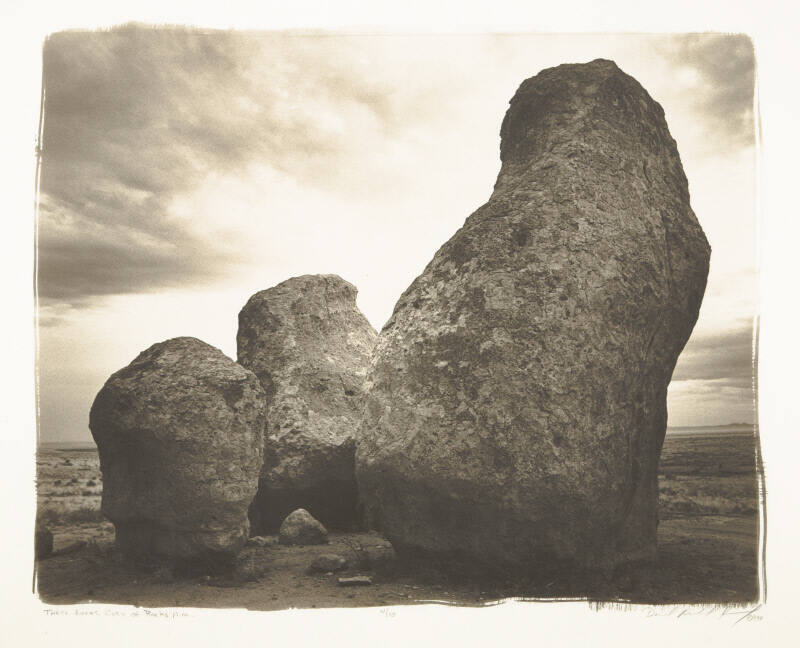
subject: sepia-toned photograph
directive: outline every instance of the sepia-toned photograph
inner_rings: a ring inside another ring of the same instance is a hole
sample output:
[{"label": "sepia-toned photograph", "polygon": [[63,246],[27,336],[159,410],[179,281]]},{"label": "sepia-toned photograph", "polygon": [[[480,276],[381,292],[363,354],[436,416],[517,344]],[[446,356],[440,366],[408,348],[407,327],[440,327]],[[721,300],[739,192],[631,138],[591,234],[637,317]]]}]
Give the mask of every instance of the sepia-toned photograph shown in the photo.
[{"label": "sepia-toned photograph", "polygon": [[130,23],[105,29],[58,30],[43,41],[35,248],[37,431],[33,591],[47,606],[114,605],[153,608],[236,608],[256,611],[430,605],[482,608],[508,601],[751,606],[764,601],[767,493],[758,422],[758,345],[756,48],[744,33],[594,34],[488,33],[451,34],[318,30],[244,31]]}]

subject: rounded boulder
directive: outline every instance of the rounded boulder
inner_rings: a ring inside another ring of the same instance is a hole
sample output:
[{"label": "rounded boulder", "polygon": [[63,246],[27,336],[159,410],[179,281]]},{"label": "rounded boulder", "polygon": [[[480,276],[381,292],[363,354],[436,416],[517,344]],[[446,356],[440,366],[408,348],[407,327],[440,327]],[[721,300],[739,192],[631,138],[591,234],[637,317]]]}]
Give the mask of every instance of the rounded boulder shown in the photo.
[{"label": "rounded boulder", "polygon": [[184,561],[227,560],[243,547],[249,535],[248,507],[255,494],[263,455],[264,429],[264,392],[256,376],[213,347],[197,339],[184,336],[153,345],[124,368],[111,376],[97,395],[90,412],[90,428],[99,451],[103,482],[102,511],[115,525],[117,545],[124,553]]}]

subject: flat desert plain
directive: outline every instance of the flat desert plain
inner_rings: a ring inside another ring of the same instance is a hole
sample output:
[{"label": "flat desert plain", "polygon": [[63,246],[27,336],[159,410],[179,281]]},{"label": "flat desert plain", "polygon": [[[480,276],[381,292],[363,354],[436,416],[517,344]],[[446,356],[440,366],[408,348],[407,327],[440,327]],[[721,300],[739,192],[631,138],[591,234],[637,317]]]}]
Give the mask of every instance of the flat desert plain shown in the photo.
[{"label": "flat desert plain", "polygon": [[[529,583],[509,582],[500,577],[476,581],[427,566],[402,564],[376,574],[360,569],[363,548],[376,541],[375,535],[331,533],[329,545],[297,547],[281,546],[271,537],[264,546],[248,546],[243,550],[233,573],[181,575],[155,565],[131,565],[113,550],[114,528],[100,513],[102,482],[96,448],[90,444],[42,445],[37,455],[38,495],[37,521],[54,533],[54,554],[35,564],[37,595],[48,604],[109,603],[153,607],[230,607],[266,610],[295,608],[377,606],[429,603],[482,606],[507,598],[585,597],[597,601],[624,601],[653,604],[698,603],[742,604],[758,600],[759,488],[756,429],[748,424],[703,428],[675,428],[668,431],[660,459],[660,516],[657,563],[623,570],[599,582],[577,584],[566,575],[550,574]],[[308,572],[308,567],[317,555],[335,553],[347,558],[348,568],[336,574]],[[372,585],[345,588],[337,583],[340,576],[371,575]]]}]

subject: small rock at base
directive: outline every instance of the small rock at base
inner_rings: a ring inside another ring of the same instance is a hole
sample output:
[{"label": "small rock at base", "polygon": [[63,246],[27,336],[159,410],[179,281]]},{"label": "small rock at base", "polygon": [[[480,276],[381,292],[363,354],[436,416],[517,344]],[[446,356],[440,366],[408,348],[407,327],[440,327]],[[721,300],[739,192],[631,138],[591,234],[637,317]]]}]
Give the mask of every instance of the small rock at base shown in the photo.
[{"label": "small rock at base", "polygon": [[388,540],[381,541],[364,547],[364,553],[369,568],[377,573],[387,574],[392,572],[395,568],[396,564],[396,555],[392,545]]},{"label": "small rock at base", "polygon": [[338,584],[341,586],[367,586],[372,584],[372,577],[360,575],[362,576],[342,577],[338,578]]},{"label": "small rock at base", "polygon": [[376,574],[387,575],[391,574],[394,570],[396,566],[396,555],[393,547],[389,541],[373,533],[371,539],[366,541],[356,543],[354,550],[356,557],[356,561],[353,567],[359,570],[372,571]]},{"label": "small rock at base", "polygon": [[278,543],[277,537],[273,536],[254,536],[249,538],[247,542],[247,546],[264,547],[270,546],[274,545]]},{"label": "small rock at base", "polygon": [[64,547],[52,552],[52,555],[68,555],[82,550],[87,547],[87,542],[83,540],[79,540],[64,546]]},{"label": "small rock at base", "polygon": [[311,573],[320,572],[332,573],[345,568],[347,564],[347,560],[343,557],[337,554],[322,554],[313,560],[313,561],[307,570]]},{"label": "small rock at base", "polygon": [[281,525],[279,532],[279,543],[286,545],[301,545],[324,544],[328,543],[327,531],[324,526],[304,509],[301,508],[294,511],[286,517]]}]

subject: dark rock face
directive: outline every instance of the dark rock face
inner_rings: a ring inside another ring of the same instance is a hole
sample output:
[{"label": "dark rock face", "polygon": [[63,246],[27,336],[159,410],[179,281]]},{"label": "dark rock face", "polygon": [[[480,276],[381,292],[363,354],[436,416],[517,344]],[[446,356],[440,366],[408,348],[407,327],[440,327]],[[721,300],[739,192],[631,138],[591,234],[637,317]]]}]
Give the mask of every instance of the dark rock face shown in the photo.
[{"label": "dark rock face", "polygon": [[281,525],[279,531],[279,543],[286,545],[302,545],[325,544],[328,542],[327,529],[307,511],[301,508],[294,511],[288,515]]},{"label": "dark rock face", "polygon": [[363,401],[363,386],[371,353],[377,334],[356,306],[357,288],[335,275],[309,275],[293,278],[252,296],[240,313],[237,340],[239,362],[257,375],[266,391],[267,413],[267,442],[259,489],[250,511],[253,533],[274,533],[285,516],[298,507],[306,508],[330,528],[351,528],[356,522],[357,490],[354,469],[354,436],[359,423]]},{"label": "dark rock face", "polygon": [[490,201],[473,213],[400,298],[376,345],[357,450],[357,477],[368,523],[385,533],[400,555],[435,555],[438,561],[509,566],[519,573],[559,560],[582,569],[653,556],[657,522],[657,467],[667,419],[666,394],[674,365],[695,324],[706,283],[710,248],[690,206],[686,179],[661,108],[640,85],[610,61],[597,60],[584,65],[559,65],[523,82],[512,100],[501,129],[501,169]]},{"label": "dark rock face", "polygon": [[35,541],[34,546],[36,559],[45,559],[53,553],[54,540],[52,532],[48,529],[44,527],[39,527],[35,529]]},{"label": "dark rock face", "polygon": [[128,366],[112,375],[98,394],[90,412],[90,429],[98,447],[103,479],[102,511],[115,525],[117,546],[127,554],[157,556],[181,562],[223,561],[235,555],[247,540],[249,529],[247,509],[255,494],[263,455],[265,411],[263,389],[254,374],[234,362],[217,349],[194,338],[182,337],[156,344],[144,351]]}]

